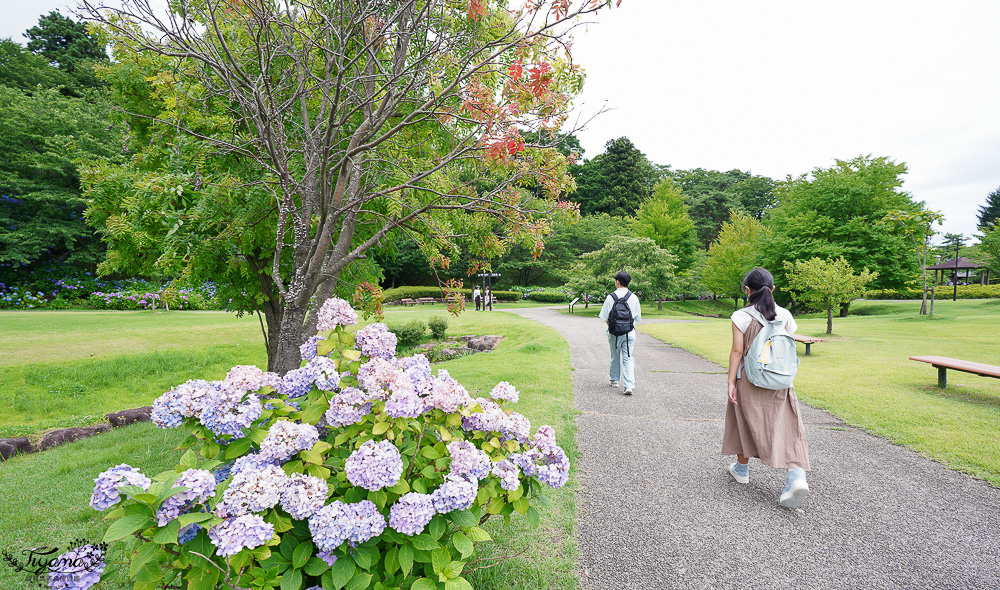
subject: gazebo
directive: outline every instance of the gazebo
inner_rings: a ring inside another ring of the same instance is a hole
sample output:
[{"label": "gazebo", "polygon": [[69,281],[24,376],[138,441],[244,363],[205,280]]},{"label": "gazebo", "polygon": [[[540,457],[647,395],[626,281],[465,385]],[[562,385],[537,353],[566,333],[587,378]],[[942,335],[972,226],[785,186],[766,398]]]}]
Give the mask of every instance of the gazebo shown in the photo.
[{"label": "gazebo", "polygon": [[[955,275],[955,280],[958,281],[958,271],[964,270],[967,284],[970,271],[977,269],[985,269],[985,272],[981,274],[981,280],[980,284],[989,284],[989,276],[990,270],[988,266],[973,260],[959,256],[958,258],[945,261],[933,266],[927,267],[927,270],[931,270],[935,271],[935,284],[942,284],[947,273],[950,271]],[[942,272],[940,280],[938,278],[938,271]]]}]

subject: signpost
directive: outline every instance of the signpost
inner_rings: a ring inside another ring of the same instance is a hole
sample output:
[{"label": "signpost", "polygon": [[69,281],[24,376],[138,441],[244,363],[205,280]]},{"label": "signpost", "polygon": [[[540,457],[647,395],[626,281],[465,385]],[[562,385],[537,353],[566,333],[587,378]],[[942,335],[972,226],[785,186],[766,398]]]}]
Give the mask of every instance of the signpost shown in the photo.
[{"label": "signpost", "polygon": [[495,277],[500,277],[502,273],[479,273],[475,276],[481,278],[483,287],[482,291],[484,296],[482,311],[486,311],[486,306],[487,300],[485,299],[487,291],[486,288],[488,279],[489,283],[489,291],[490,295],[489,304],[491,312],[492,310],[492,279]]},{"label": "signpost", "polygon": [[573,314],[573,306],[578,302],[580,298],[578,297],[572,300],[569,304],[569,312]]}]

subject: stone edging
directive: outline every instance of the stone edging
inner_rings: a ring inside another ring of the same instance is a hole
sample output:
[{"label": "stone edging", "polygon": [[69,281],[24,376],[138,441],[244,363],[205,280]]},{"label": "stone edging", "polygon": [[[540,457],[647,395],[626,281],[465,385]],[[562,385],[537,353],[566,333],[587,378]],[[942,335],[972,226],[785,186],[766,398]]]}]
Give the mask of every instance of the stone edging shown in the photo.
[{"label": "stone edging", "polygon": [[0,438],[0,461],[5,461],[13,456],[33,453],[46,450],[59,445],[109,431],[114,427],[120,427],[139,422],[150,422],[151,406],[142,407],[106,414],[109,424],[100,424],[88,427],[67,428],[52,430],[46,433],[35,449],[27,437],[5,438]]}]

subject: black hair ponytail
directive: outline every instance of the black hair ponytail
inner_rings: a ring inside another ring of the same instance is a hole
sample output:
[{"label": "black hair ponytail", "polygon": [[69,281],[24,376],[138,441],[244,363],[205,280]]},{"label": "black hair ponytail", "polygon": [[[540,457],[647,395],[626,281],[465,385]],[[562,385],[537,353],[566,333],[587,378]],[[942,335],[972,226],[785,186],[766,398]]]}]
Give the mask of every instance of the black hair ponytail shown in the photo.
[{"label": "black hair ponytail", "polygon": [[760,267],[756,267],[747,274],[743,282],[743,286],[751,288],[751,294],[749,298],[750,304],[767,320],[774,320],[776,316],[776,305],[773,297],[772,290],[774,286],[773,277],[769,271]]}]

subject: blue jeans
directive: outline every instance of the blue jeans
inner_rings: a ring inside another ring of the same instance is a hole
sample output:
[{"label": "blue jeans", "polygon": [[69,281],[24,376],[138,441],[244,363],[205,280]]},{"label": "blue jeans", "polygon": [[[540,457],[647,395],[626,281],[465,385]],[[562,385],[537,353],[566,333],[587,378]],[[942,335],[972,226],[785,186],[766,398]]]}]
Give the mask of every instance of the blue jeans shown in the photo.
[{"label": "blue jeans", "polygon": [[635,385],[634,374],[635,365],[634,360],[635,330],[632,330],[627,335],[617,336],[607,333],[611,355],[610,372],[610,381],[621,381],[626,389],[634,389]]}]

